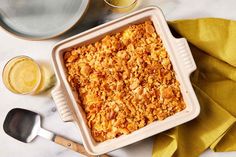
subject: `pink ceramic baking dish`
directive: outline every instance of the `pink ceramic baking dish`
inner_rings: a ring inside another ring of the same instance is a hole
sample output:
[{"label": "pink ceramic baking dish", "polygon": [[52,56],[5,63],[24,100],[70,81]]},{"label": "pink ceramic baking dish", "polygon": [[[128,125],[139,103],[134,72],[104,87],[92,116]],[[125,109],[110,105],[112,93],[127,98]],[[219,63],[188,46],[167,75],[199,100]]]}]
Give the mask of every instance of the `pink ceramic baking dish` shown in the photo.
[{"label": "pink ceramic baking dish", "polygon": [[[196,68],[195,64],[188,45],[184,38],[176,39],[171,34],[166,21],[160,9],[156,7],[150,7],[140,10],[118,19],[104,24],[62,41],[55,46],[52,52],[52,60],[57,79],[57,84],[52,92],[52,96],[57,106],[59,112],[63,121],[67,122],[72,120],[78,127],[78,132],[82,139],[85,148],[90,154],[97,155],[105,153],[125,146],[131,144],[169,129],[193,119],[199,114],[200,110],[199,104],[190,81],[190,75]],[[118,32],[130,25],[140,23],[149,19],[152,21],[157,32],[159,34],[168,53],[174,69],[176,73],[176,77],[180,84],[181,91],[187,107],[182,111],[161,121],[156,121],[142,128],[127,135],[123,135],[117,138],[101,142],[95,142],[87,125],[84,111],[77,103],[77,93],[72,90],[67,80],[67,75],[63,59],[63,55],[66,50],[73,47],[92,43],[99,40],[107,34]]]}]

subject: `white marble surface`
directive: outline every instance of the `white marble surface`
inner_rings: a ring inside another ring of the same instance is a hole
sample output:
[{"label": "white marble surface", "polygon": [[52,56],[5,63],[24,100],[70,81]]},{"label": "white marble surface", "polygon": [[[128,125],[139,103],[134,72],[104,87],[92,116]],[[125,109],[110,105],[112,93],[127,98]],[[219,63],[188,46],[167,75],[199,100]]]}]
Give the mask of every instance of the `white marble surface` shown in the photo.
[{"label": "white marble surface", "polygon": [[[19,142],[5,134],[2,128],[3,122],[7,112],[13,108],[18,107],[29,109],[38,112],[43,116],[43,122],[42,126],[47,129],[50,130],[79,142],[80,138],[74,124],[70,123],[63,123],[55,109],[55,105],[51,98],[49,92],[42,95],[34,96],[27,96],[17,95],[10,92],[5,88],[2,82],[2,78],[0,76],[0,146],[0,157],[15,157],[19,156],[30,157],[79,157],[81,155],[57,145],[40,137],[29,144]],[[156,5],[162,8],[167,20],[171,20],[187,18],[208,17],[216,17],[232,19],[236,20],[236,0],[144,0],[139,2],[141,7],[149,5]],[[53,45],[58,41],[72,34],[75,34],[83,29],[79,28],[62,37],[55,39],[43,41],[30,41],[19,39],[5,32],[4,30],[0,29],[0,73],[2,73],[3,65],[11,58],[18,55],[27,55],[35,59],[40,62],[50,63],[50,55]],[[151,156],[152,148],[152,138],[150,138],[145,140],[110,153],[111,155],[119,157],[146,157]],[[208,150],[200,156],[205,157],[231,157],[236,156],[236,152],[224,153],[214,153]],[[98,21],[99,24],[104,21]],[[113,16],[108,18],[115,18]]]}]

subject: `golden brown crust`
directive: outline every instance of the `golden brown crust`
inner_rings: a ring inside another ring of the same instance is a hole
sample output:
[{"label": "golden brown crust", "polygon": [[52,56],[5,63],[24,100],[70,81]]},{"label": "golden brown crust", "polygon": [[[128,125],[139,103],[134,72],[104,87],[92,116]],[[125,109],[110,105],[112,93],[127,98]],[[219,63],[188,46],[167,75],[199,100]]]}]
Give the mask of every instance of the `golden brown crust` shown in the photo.
[{"label": "golden brown crust", "polygon": [[64,58],[68,73],[68,80],[71,85],[78,93],[83,108],[86,114],[88,125],[95,140],[99,142],[114,138],[124,134],[128,134],[156,120],[162,120],[184,109],[185,105],[180,90],[179,83],[176,79],[170,60],[161,40],[154,28],[150,20],[140,24],[130,26],[122,32],[117,33],[112,35],[108,35],[101,40],[95,43],[73,49],[65,53]]}]

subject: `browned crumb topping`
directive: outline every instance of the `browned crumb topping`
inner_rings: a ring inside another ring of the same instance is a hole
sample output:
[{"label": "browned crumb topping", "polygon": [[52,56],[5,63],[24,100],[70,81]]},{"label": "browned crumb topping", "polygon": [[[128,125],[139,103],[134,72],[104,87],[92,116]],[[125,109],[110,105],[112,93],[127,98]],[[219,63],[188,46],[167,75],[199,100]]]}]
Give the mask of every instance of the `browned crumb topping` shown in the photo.
[{"label": "browned crumb topping", "polygon": [[161,40],[154,28],[150,20],[140,24],[130,26],[122,32],[117,33],[113,35],[108,35],[101,40],[95,43],[75,48],[66,52],[64,56],[65,64],[68,71],[68,80],[72,87],[77,90],[79,97],[81,101],[81,105],[86,114],[88,125],[95,140],[99,142],[114,138],[124,134],[128,134],[156,120],[162,120],[184,109],[185,105],[180,90],[179,83],[176,79],[170,60]]}]

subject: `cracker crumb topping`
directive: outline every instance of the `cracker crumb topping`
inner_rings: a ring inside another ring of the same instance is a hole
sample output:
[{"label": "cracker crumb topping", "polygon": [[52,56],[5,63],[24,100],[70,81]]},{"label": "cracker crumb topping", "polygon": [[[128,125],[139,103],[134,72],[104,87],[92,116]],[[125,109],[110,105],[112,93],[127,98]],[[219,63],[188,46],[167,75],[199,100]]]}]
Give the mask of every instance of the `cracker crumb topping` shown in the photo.
[{"label": "cracker crumb topping", "polygon": [[100,142],[117,137],[124,134],[128,134],[157,120],[162,120],[176,113],[181,111],[186,107],[180,89],[180,85],[176,78],[172,65],[167,52],[151,21],[145,21],[145,22],[127,27],[124,31],[109,35],[107,35],[101,40],[91,44],[74,48],[65,52],[64,57],[65,64],[68,71],[68,81],[72,88],[76,90],[80,99],[80,103],[86,114],[87,122],[95,141]]}]

